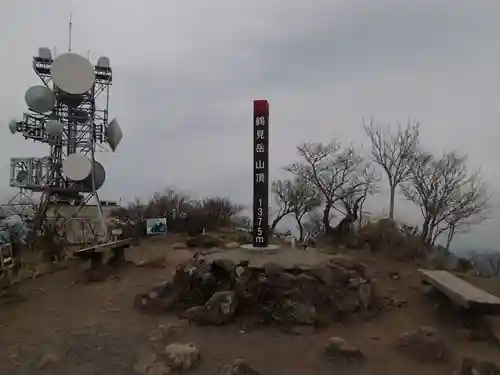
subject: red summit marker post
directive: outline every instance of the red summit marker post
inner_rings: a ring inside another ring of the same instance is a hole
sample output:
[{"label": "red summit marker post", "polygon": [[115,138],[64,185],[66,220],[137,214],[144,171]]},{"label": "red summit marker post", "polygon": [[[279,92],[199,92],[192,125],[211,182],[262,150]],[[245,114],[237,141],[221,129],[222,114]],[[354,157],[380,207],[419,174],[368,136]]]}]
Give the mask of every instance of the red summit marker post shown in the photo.
[{"label": "red summit marker post", "polygon": [[269,235],[268,218],[269,190],[269,104],[267,100],[255,100],[253,114],[253,135],[254,139],[253,143],[254,151],[253,164],[254,162],[253,173],[253,247],[262,248],[268,247],[268,239]]}]

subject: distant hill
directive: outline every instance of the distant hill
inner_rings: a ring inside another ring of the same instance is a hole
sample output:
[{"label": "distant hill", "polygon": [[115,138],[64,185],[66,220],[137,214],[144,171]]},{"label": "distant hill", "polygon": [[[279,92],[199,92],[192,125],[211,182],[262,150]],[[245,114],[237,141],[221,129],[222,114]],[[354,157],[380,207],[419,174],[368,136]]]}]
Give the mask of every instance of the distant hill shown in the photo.
[{"label": "distant hill", "polygon": [[453,251],[453,255],[456,257],[469,259],[474,265],[476,269],[481,276],[500,276],[500,250],[492,249],[481,249],[471,250],[467,250]]}]

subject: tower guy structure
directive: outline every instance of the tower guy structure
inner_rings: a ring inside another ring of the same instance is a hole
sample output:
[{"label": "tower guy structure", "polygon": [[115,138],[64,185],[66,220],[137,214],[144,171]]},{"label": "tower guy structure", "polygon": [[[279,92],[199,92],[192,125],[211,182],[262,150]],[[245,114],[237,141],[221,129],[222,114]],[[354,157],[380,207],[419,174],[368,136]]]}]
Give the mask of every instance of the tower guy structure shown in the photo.
[{"label": "tower guy structure", "polygon": [[[100,57],[95,65],[86,58],[73,52],[63,53],[53,58],[50,48],[41,47],[33,60],[33,69],[42,83],[31,87],[25,92],[25,99],[28,109],[22,116],[22,120],[13,120],[8,124],[12,135],[17,133],[27,139],[46,144],[50,151],[47,157],[18,157],[10,159],[10,187],[41,194],[32,224],[35,230],[42,229],[44,221],[49,219],[47,212],[51,211],[50,220],[61,219],[63,225],[78,217],[78,213],[94,199],[97,217],[87,223],[95,235],[92,241],[98,242],[107,241],[107,227],[98,192],[105,182],[106,174],[104,167],[95,159],[97,147],[115,151],[123,136],[121,129],[116,119],[109,121],[108,112],[110,93],[113,77],[109,57]],[[71,205],[71,210],[60,209]]]}]

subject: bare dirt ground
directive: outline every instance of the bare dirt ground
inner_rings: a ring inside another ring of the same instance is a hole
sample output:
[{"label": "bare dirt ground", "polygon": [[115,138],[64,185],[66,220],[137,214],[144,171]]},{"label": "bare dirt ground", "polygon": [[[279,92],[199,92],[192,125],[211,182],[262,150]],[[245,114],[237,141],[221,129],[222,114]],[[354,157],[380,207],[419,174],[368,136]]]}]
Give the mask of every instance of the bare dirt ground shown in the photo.
[{"label": "bare dirt ground", "polygon": [[[175,331],[173,342],[194,342],[201,352],[201,363],[190,374],[216,374],[220,366],[237,358],[244,358],[257,370],[270,375],[384,374],[429,375],[453,374],[463,356],[468,355],[487,360],[500,359],[500,348],[491,343],[469,342],[459,335],[455,320],[436,311],[430,302],[423,297],[416,265],[391,262],[384,259],[364,256],[364,260],[374,272],[382,291],[408,301],[403,307],[384,312],[379,316],[369,321],[358,319],[342,323],[333,323],[327,327],[299,334],[285,333],[276,328],[249,325],[239,322],[225,327],[209,327],[185,326]],[[135,295],[146,290],[152,285],[169,278],[178,263],[192,256],[189,250],[173,250],[168,243],[152,242],[133,249],[130,254],[137,261],[165,256],[169,263],[163,268],[139,267],[130,266],[122,270],[117,277],[101,283],[86,284],[81,282],[81,270],[75,267],[23,283],[19,287],[20,302],[0,306],[0,374],[107,375],[135,375],[134,366],[138,353],[152,346],[152,332],[160,325],[179,321],[175,316],[152,317],[133,310],[133,300]],[[400,334],[424,325],[433,326],[444,335],[452,351],[452,359],[444,364],[422,364],[414,361],[399,352],[395,342]],[[323,347],[330,336],[340,336],[361,349],[367,358],[363,366],[339,368],[324,358]],[[473,280],[473,282],[495,294],[500,296],[500,282],[496,280]],[[390,272],[398,270],[401,278],[396,280],[389,278]]]}]

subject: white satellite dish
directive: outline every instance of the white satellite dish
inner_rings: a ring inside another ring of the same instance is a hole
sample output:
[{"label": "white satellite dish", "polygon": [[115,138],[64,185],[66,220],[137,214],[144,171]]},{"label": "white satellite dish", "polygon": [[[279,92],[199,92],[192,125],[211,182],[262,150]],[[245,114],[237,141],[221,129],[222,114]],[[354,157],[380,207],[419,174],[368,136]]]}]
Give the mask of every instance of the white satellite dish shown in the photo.
[{"label": "white satellite dish", "polygon": [[48,136],[54,137],[62,135],[62,134],[64,130],[64,124],[56,120],[48,120],[45,125],[45,130]]},{"label": "white satellite dish", "polygon": [[65,53],[58,56],[53,62],[51,66],[51,74],[53,82],[59,89],[68,94],[75,95],[80,95],[85,93],[91,89],[95,81],[95,75],[94,68],[88,60],[78,54],[72,53]]},{"label": "white satellite dish", "polygon": [[11,120],[9,123],[9,129],[12,134],[15,134],[17,130],[17,121],[15,120]]},{"label": "white satellite dish", "polygon": [[[100,189],[103,185],[105,181],[106,177],[106,173],[104,168],[100,162],[94,161],[94,170],[95,186],[95,190],[96,190]],[[89,175],[86,179],[82,181],[83,191],[90,192],[91,192],[93,188],[92,185],[92,176],[90,173]]]},{"label": "white satellite dish", "polygon": [[25,101],[29,109],[35,112],[40,113],[44,113],[49,111],[54,108],[55,101],[55,97],[51,89],[45,86],[41,85],[31,86],[26,92],[25,95]]},{"label": "white satellite dish", "polygon": [[106,139],[112,150],[115,151],[123,136],[122,130],[121,129],[115,117],[108,125],[108,127],[106,133]]},{"label": "white satellite dish", "polygon": [[91,162],[89,158],[85,155],[81,154],[69,154],[63,162],[63,172],[67,178],[73,181],[82,181],[88,177],[91,172]]}]

